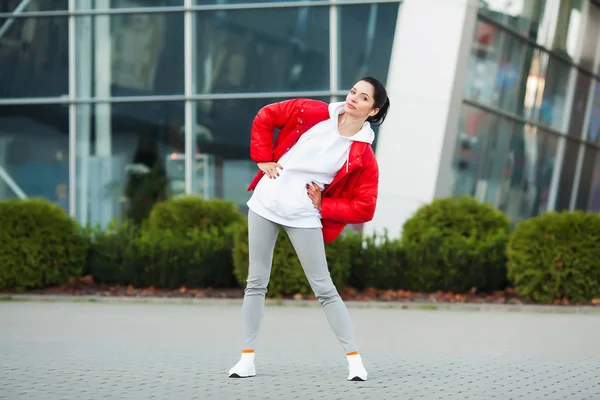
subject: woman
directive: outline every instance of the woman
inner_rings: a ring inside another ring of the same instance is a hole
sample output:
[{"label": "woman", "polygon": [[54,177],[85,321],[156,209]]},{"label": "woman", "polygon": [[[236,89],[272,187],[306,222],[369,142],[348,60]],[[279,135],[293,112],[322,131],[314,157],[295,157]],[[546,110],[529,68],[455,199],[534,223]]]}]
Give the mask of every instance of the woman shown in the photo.
[{"label": "woman", "polygon": [[[348,224],[364,223],[372,219],[375,211],[378,189],[378,165],[371,145],[375,136],[370,124],[379,125],[384,121],[390,104],[385,88],[379,81],[371,77],[365,77],[356,83],[343,102],[328,104],[310,99],[294,99],[268,105],[259,111],[252,125],[250,153],[260,170],[248,189],[255,191],[248,202],[249,256],[249,271],[242,309],[244,324],[244,339],[241,359],[229,372],[230,377],[249,377],[255,375],[254,352],[260,324],[264,311],[264,302],[271,269],[274,247],[280,227],[285,229],[295,249],[308,280],[346,354],[349,368],[348,380],[366,381],[367,374],[358,351],[349,314],[332,281],[327,264],[324,243],[333,241]],[[274,143],[274,129],[281,129]]]}]

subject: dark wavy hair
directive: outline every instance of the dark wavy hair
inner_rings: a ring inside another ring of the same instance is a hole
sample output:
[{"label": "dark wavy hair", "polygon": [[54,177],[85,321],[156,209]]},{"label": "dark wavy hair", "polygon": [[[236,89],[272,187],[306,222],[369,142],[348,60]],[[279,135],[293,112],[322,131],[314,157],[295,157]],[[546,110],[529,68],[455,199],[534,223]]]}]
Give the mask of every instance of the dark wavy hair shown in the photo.
[{"label": "dark wavy hair", "polygon": [[367,117],[367,121],[373,125],[377,126],[381,125],[384,121],[387,115],[390,105],[390,101],[387,95],[387,91],[384,85],[380,81],[372,77],[368,76],[360,79],[359,81],[363,81],[368,83],[372,85],[374,90],[374,108],[378,108],[379,112],[373,116]]}]

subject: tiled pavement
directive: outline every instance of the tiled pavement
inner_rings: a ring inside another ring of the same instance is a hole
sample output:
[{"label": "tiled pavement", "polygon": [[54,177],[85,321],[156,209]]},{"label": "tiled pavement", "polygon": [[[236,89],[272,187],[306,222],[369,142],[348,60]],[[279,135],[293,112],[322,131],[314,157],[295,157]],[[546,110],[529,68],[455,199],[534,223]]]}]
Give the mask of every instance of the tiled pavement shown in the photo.
[{"label": "tiled pavement", "polygon": [[350,308],[363,358],[370,375],[368,382],[346,382],[347,371],[342,350],[329,328],[319,307],[267,307],[256,358],[258,376],[248,379],[229,379],[225,373],[239,358],[240,306],[215,303],[197,305],[52,302],[10,302],[0,302],[0,399],[258,399],[525,399],[577,399],[600,400],[600,315],[523,312],[438,311]]}]

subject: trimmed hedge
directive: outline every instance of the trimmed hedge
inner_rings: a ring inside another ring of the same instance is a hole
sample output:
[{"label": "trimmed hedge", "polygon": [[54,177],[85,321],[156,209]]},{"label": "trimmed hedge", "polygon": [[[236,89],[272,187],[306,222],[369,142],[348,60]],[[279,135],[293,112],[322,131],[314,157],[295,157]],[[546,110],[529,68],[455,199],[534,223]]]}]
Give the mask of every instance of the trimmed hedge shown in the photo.
[{"label": "trimmed hedge", "polygon": [[441,290],[462,293],[474,288],[480,291],[489,292],[505,288],[507,283],[506,274],[506,259],[505,250],[509,235],[510,221],[508,217],[488,204],[483,204],[470,197],[438,199],[420,208],[403,226],[402,244],[409,269],[415,272],[414,281],[409,289],[430,292]]},{"label": "trimmed hedge", "polygon": [[507,250],[508,258],[508,276],[515,286],[517,294],[537,302],[546,303],[565,298],[574,302],[583,302],[600,297],[600,213],[574,212],[550,212],[522,222],[518,224],[509,241]]},{"label": "trimmed hedge", "polygon": [[[299,293],[308,296],[312,291],[287,233],[281,228],[274,250],[273,261],[268,289],[267,297],[277,297],[283,295],[291,295]],[[348,243],[340,237],[332,243],[326,244],[326,255],[331,276],[334,284],[339,292],[343,289],[350,274],[350,251]],[[248,236],[248,227],[246,222],[236,230],[234,237],[233,255],[234,261],[234,272],[239,285],[245,288],[248,275],[249,261]]]},{"label": "trimmed hedge", "polygon": [[228,287],[235,286],[232,256],[233,232],[243,218],[235,209],[233,203],[216,199],[207,201],[195,196],[187,196],[158,203],[151,212],[147,221],[140,227],[128,222],[117,226],[113,225],[108,231],[93,231],[94,239],[89,254],[87,272],[94,276],[98,283],[113,284],[131,284],[135,286],[152,286],[164,288],[173,288],[183,285],[191,287]]},{"label": "trimmed hedge", "polygon": [[27,200],[5,200],[0,202],[0,290],[10,289],[22,290],[50,285],[66,284],[71,278],[80,276],[86,257],[89,241],[77,222],[68,216],[61,207],[42,199],[29,199]]},{"label": "trimmed hedge", "polygon": [[[326,245],[326,254],[332,278],[340,293],[347,284],[355,288],[400,289],[423,292],[449,291],[463,293],[474,289],[487,293],[505,288],[510,281],[514,284],[518,295],[537,302],[548,303],[556,301],[587,302],[600,296],[600,214],[579,212],[549,213],[521,222],[509,237],[509,220],[503,213],[468,197],[437,200],[421,208],[405,223],[402,239],[389,239],[386,234],[367,236],[346,232],[333,243]],[[72,278],[91,273],[97,283],[173,289],[179,287],[245,287],[248,271],[248,242],[247,219],[238,213],[233,203],[216,199],[206,201],[193,195],[158,203],[142,224],[130,221],[103,229],[82,228],[59,207],[45,200],[0,200],[0,290],[20,290],[67,283]],[[312,293],[294,249],[286,233],[282,230],[276,244],[268,291],[268,297]]]},{"label": "trimmed hedge", "polygon": [[370,236],[348,232],[343,238],[350,250],[351,270],[348,285],[360,290],[371,287],[381,289],[404,289],[410,287],[413,279],[406,263],[403,249],[399,239],[392,240],[388,238],[387,234],[381,235],[374,234]]},{"label": "trimmed hedge", "polygon": [[205,200],[200,196],[189,195],[175,198],[159,203],[152,209],[146,225],[151,229],[160,230],[167,230],[181,236],[192,234],[197,229],[203,232],[211,232],[211,234],[204,234],[196,238],[207,243],[198,243],[205,248],[203,267],[206,271],[205,280],[205,285],[213,287],[230,287],[235,285],[235,281],[232,250],[233,244],[233,235],[236,227],[244,222],[244,218],[238,211],[234,202],[218,199]]}]

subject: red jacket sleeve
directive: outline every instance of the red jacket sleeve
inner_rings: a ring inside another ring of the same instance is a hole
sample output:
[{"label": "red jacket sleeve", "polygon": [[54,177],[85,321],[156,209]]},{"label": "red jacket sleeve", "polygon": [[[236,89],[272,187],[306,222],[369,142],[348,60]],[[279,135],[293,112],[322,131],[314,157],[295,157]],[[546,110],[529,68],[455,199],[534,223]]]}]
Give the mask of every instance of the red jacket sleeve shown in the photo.
[{"label": "red jacket sleeve", "polygon": [[374,159],[373,162],[366,166],[362,171],[352,191],[350,199],[342,198],[323,198],[321,206],[321,218],[349,224],[358,224],[367,222],[372,220],[375,212],[378,194],[379,175],[378,164]]},{"label": "red jacket sleeve", "polygon": [[253,121],[251,133],[250,152],[251,159],[256,163],[273,161],[273,144],[274,130],[277,128],[281,129],[289,120],[292,114],[294,108],[300,99],[293,99],[267,105],[260,109]]}]

